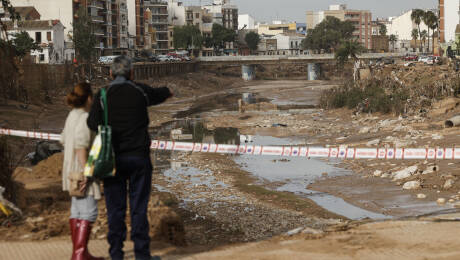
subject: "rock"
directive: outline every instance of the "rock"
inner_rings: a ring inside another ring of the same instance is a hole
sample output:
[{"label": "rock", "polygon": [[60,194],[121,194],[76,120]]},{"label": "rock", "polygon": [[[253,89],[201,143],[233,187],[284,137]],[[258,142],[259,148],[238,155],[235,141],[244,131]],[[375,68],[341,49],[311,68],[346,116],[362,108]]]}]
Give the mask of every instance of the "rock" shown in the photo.
[{"label": "rock", "polygon": [[453,207],[458,208],[460,208],[460,202],[457,202],[453,204]]},{"label": "rock", "polygon": [[370,146],[374,146],[379,144],[380,143],[380,139],[374,139],[376,140],[372,140],[366,143],[368,144],[365,145]]},{"label": "rock", "polygon": [[396,126],[393,130],[393,132],[398,132],[407,130],[407,127],[405,126],[400,125]]},{"label": "rock", "polygon": [[438,198],[436,202],[440,205],[442,205],[446,203],[446,199],[444,198]]},{"label": "rock", "polygon": [[445,138],[441,135],[439,134],[432,134],[431,138],[434,140],[440,140]]},{"label": "rock", "polygon": [[447,179],[443,186],[444,189],[447,190],[453,187],[453,184],[456,182],[452,179],[448,179],[448,181]]},{"label": "rock", "polygon": [[307,228],[303,229],[302,233],[305,234],[312,234],[317,235],[325,233],[322,230],[310,228],[309,227],[305,227]]},{"label": "rock", "polygon": [[398,171],[394,173],[393,172],[392,178],[393,176],[393,181],[395,181],[407,178],[411,176],[417,172],[418,168],[418,166],[416,165],[409,167],[405,169]]},{"label": "rock", "polygon": [[423,175],[432,173],[436,171],[439,171],[439,166],[435,165],[433,166],[428,166],[422,173]]},{"label": "rock", "polygon": [[373,176],[377,177],[381,177],[383,172],[379,170],[375,170],[377,171],[374,171]]},{"label": "rock", "polygon": [[420,182],[421,181],[408,181],[410,182],[406,182],[403,186],[403,189],[408,190],[419,189],[421,185]]},{"label": "rock", "polygon": [[370,132],[371,128],[369,127],[364,127],[360,129],[359,134],[368,134]]},{"label": "rock", "polygon": [[392,175],[389,173],[385,173],[380,176],[382,178],[388,178]]},{"label": "rock", "polygon": [[417,198],[420,199],[425,199],[426,197],[426,195],[421,193],[419,194],[417,194]]},{"label": "rock", "polygon": [[289,231],[285,233],[285,235],[290,236],[292,236],[298,234],[304,230],[304,228],[302,227],[300,227]]},{"label": "rock", "polygon": [[448,202],[450,203],[454,203],[456,201],[453,199],[449,199]]}]

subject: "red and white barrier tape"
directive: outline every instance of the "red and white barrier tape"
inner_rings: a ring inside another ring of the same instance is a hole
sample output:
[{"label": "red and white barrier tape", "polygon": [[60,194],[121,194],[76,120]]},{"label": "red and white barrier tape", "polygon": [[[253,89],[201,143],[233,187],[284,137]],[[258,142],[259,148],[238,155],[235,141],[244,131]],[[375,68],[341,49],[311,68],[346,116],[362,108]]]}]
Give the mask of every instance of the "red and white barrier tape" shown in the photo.
[{"label": "red and white barrier tape", "polygon": [[[410,160],[415,159],[456,160],[460,160],[460,148],[332,148],[310,147],[288,146],[265,146],[249,145],[245,144],[241,145],[212,144],[202,143],[192,143],[182,142],[153,140],[151,144],[151,150],[158,150],[210,153],[231,154],[278,156],[317,158],[359,159],[389,159]],[[60,141],[60,135],[56,134],[15,130],[0,128],[0,135],[6,135],[30,138]]]}]

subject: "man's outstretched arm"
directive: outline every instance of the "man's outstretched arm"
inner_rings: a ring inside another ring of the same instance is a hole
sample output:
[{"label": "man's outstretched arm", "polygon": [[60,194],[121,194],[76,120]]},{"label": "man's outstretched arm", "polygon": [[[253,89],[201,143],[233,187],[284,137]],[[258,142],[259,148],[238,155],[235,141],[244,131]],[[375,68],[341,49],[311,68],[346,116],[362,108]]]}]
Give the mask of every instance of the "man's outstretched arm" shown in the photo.
[{"label": "man's outstretched arm", "polygon": [[138,86],[142,87],[149,99],[149,104],[150,106],[155,105],[157,105],[164,102],[169,98],[173,96],[173,94],[170,90],[169,88],[165,87],[157,88],[153,88],[147,85],[138,83]]}]

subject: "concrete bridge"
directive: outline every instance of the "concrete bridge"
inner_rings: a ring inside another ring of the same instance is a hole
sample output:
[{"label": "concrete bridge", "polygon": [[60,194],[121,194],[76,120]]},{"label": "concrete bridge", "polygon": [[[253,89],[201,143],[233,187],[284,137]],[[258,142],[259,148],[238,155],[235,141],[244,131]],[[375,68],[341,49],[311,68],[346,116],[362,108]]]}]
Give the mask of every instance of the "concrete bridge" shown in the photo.
[{"label": "concrete bridge", "polygon": [[[274,55],[252,56],[224,56],[202,57],[198,59],[202,65],[223,64],[232,64],[247,65],[266,64],[293,63],[300,63],[304,64],[313,63],[320,63],[335,62],[335,58],[334,54],[308,54],[306,55]],[[405,55],[401,53],[367,53],[359,56],[360,59],[367,60],[372,60],[387,57],[401,57]]]},{"label": "concrete bridge", "polygon": [[[307,54],[305,55],[275,55],[253,56],[224,56],[202,57],[198,59],[201,68],[205,69],[222,66],[229,67],[234,67],[241,66],[242,76],[244,80],[251,80],[255,78],[257,66],[272,65],[290,65],[303,66],[307,67],[307,76],[309,80],[315,80],[320,73],[320,64],[329,63],[336,63],[334,54]],[[398,53],[367,53],[359,56],[359,59],[364,60],[375,60],[381,58],[389,57],[398,58],[404,56],[404,54]]]}]

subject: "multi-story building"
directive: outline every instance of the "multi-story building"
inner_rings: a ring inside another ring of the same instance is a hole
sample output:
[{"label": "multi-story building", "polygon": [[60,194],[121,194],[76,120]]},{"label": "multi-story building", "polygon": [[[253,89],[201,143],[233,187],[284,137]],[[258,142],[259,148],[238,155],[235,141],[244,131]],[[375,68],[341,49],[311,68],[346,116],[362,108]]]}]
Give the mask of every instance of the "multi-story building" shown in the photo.
[{"label": "multi-story building", "polygon": [[187,6],[185,9],[185,24],[188,25],[192,25],[196,26],[201,29],[203,22],[204,11],[206,11],[201,8],[201,6]]},{"label": "multi-story building", "polygon": [[342,21],[351,21],[355,27],[355,30],[353,34],[354,38],[360,42],[364,47],[368,49],[372,49],[372,43],[371,39],[372,31],[372,15],[370,11],[366,10],[353,10],[347,9],[347,5],[330,5],[329,10],[316,12],[312,11],[307,11],[307,29],[313,29],[327,17],[330,16],[335,17]]},{"label": "multi-story building", "polygon": [[128,24],[127,19],[128,17],[126,0],[74,0],[73,4],[74,22],[78,19],[78,15],[81,10],[84,10],[90,18],[93,24],[94,35],[96,36],[97,45],[95,47],[100,50],[100,55],[120,54],[122,50],[128,48]]},{"label": "multi-story building", "polygon": [[31,55],[36,63],[44,63],[49,64],[63,63],[65,58],[64,55],[64,27],[59,20],[24,20],[15,22],[9,21],[5,21],[9,37],[15,37],[15,34],[22,32],[26,32],[42,49],[32,51]]},{"label": "multi-story building", "polygon": [[241,14],[243,15],[238,15],[238,28],[239,30],[243,29],[247,29],[250,30],[255,29],[255,20],[251,15],[247,14]]},{"label": "multi-story building", "polygon": [[182,2],[175,0],[169,0],[168,3],[168,21],[169,25],[177,26],[181,26],[185,25],[185,7]]},{"label": "multi-story building", "polygon": [[[395,46],[393,51],[398,52],[416,51],[420,48],[420,44],[414,43],[410,44],[413,39],[412,35],[412,31],[419,28],[412,19],[411,16],[413,10],[405,11],[402,15],[395,17],[390,17],[387,26],[387,35],[396,35],[398,41],[393,45]],[[420,31],[428,30],[428,28],[423,21],[420,24]],[[432,50],[431,41],[427,41],[427,48]]]},{"label": "multi-story building", "polygon": [[460,0],[439,0],[439,23],[440,39],[439,39],[441,43],[445,43],[454,42],[456,37],[455,36],[456,27],[460,23],[459,12]]},{"label": "multi-story building", "polygon": [[116,53],[128,47],[128,39],[127,28],[128,24],[127,15],[127,0],[75,0],[71,1],[57,0],[11,0],[12,6],[33,6],[40,14],[42,20],[60,20],[65,28],[64,33],[66,42],[71,42],[73,29],[74,19],[78,19],[78,10],[83,9],[91,18],[95,28],[94,34],[97,38],[98,44],[94,47],[99,49],[101,54],[107,54]]},{"label": "multi-story building", "polygon": [[[158,54],[165,54],[169,51],[168,20],[168,2],[164,0],[135,0],[136,12],[136,46],[140,49],[153,49]],[[151,44],[145,44],[145,34],[146,30],[152,33],[153,35]],[[144,14],[148,9],[151,17],[146,17]],[[151,23],[146,23],[146,21],[151,19]],[[150,28],[146,28],[147,24]]]}]

